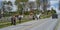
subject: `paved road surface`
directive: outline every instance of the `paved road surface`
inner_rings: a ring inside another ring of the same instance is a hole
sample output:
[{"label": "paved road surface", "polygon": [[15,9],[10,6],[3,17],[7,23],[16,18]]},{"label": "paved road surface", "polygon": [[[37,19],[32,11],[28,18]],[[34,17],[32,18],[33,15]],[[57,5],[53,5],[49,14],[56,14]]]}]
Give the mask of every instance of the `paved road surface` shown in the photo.
[{"label": "paved road surface", "polygon": [[1,30],[55,30],[58,22],[58,19],[47,18],[45,19],[35,20],[28,22],[23,23],[18,25],[12,26],[11,26],[4,28],[0,29]]},{"label": "paved road surface", "polygon": [[55,30],[60,30],[60,14],[59,14],[58,18],[59,16],[58,21],[58,22],[56,26]]}]

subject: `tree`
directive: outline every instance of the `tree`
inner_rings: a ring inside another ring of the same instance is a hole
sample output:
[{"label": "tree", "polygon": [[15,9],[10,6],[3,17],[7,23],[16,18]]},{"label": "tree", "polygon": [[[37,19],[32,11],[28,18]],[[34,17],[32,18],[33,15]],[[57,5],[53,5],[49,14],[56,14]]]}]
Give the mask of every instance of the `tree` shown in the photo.
[{"label": "tree", "polygon": [[15,6],[16,4],[18,8],[18,10],[17,10],[19,14],[22,13],[24,4],[19,4],[22,2],[27,2],[29,0],[16,0],[15,2]]},{"label": "tree", "polygon": [[4,8],[7,3],[6,1],[1,2],[3,3],[2,9],[4,10],[1,11],[5,12],[5,8]]},{"label": "tree", "polygon": [[37,4],[37,8],[39,11],[40,4],[41,4],[40,0],[36,0]]},{"label": "tree", "polygon": [[13,6],[11,1],[8,1],[7,4]]},{"label": "tree", "polygon": [[43,0],[43,10],[46,11],[47,9],[48,0]]},{"label": "tree", "polygon": [[12,10],[12,6],[13,6],[11,1],[6,2],[8,1],[3,1],[3,7],[2,5],[3,11],[8,12]]},{"label": "tree", "polygon": [[56,9],[55,11],[52,7],[51,10],[52,14],[56,13]]},{"label": "tree", "polygon": [[8,1],[7,4],[8,6],[7,7],[8,11],[11,11],[12,10],[12,6],[13,6],[11,1]]},{"label": "tree", "polygon": [[8,16],[10,11],[11,13],[12,7],[13,6],[11,1],[6,2],[8,1],[3,1],[2,11],[4,15],[4,16],[8,14]]},{"label": "tree", "polygon": [[1,8],[0,10],[0,15],[1,13]]}]

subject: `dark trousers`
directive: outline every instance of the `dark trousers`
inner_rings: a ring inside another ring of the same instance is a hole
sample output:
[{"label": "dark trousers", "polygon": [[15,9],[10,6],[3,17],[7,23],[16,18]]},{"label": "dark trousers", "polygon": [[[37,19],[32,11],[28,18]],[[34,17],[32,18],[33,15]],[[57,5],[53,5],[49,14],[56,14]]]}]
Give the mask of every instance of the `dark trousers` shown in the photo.
[{"label": "dark trousers", "polygon": [[16,20],[14,20],[13,25],[16,25]]},{"label": "dark trousers", "polygon": [[11,25],[13,25],[13,20],[11,20]]},{"label": "dark trousers", "polygon": [[19,18],[19,23],[21,23],[21,18]]},{"label": "dark trousers", "polygon": [[11,25],[16,25],[16,20],[11,20]]},{"label": "dark trousers", "polygon": [[39,19],[37,16],[37,21]]},{"label": "dark trousers", "polygon": [[33,20],[35,20],[35,17],[33,17]]}]

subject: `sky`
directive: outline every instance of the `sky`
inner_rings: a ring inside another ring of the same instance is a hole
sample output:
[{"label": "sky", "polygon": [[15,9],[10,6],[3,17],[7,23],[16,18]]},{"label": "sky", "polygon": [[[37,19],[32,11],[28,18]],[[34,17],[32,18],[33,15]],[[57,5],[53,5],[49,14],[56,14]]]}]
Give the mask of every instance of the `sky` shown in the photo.
[{"label": "sky", "polygon": [[58,10],[58,6],[59,0],[50,0],[50,6],[51,4],[50,8],[54,7],[52,8],[56,9],[57,13],[59,13],[60,11]]},{"label": "sky", "polygon": [[2,7],[1,4],[2,6],[2,2],[0,0],[0,7]]},{"label": "sky", "polygon": [[[50,0],[50,5],[51,5],[49,9],[51,9],[53,6],[54,10],[55,8],[57,12],[60,12],[58,9],[58,4],[59,0]],[[16,0],[11,0],[9,1],[13,2],[13,5],[15,1]],[[14,10],[16,9],[15,6],[14,4]],[[32,1],[36,1],[34,0],[29,0]],[[0,1],[4,1],[4,0],[0,0]],[[8,1],[10,0],[5,0],[7,1]]]}]

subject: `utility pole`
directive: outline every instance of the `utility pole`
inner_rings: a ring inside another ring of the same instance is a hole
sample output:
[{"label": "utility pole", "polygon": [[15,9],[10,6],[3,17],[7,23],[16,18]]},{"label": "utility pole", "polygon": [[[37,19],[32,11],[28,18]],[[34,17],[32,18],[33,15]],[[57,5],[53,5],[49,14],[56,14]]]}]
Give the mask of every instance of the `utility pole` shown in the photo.
[{"label": "utility pole", "polygon": [[60,9],[60,0],[59,1],[59,11]]}]

